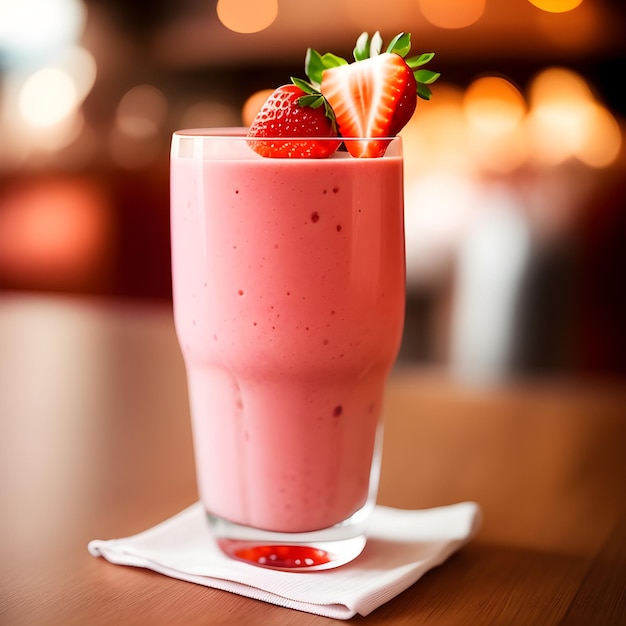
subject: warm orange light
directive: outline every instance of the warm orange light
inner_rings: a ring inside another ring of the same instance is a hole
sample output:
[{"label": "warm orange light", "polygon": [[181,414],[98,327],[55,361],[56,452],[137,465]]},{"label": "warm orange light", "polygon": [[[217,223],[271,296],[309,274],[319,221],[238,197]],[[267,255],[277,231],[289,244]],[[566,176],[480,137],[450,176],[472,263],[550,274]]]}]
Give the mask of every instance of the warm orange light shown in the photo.
[{"label": "warm orange light", "polygon": [[485,171],[503,174],[512,172],[522,166],[527,161],[529,153],[529,144],[524,125],[520,125],[508,132],[491,134],[482,132],[475,128],[470,128],[469,135],[469,141],[471,152],[470,158]]},{"label": "warm orange light", "polygon": [[521,93],[514,85],[504,78],[492,76],[488,76],[475,80],[466,90],[464,98],[464,110],[468,123],[469,141],[473,158],[477,159],[489,171],[505,172],[512,171],[524,162],[527,152],[527,144],[521,123],[526,113],[526,103]]},{"label": "warm orange light", "polygon": [[574,71],[559,67],[550,67],[537,74],[531,82],[529,90],[530,107],[536,107],[548,104],[567,105],[568,103],[589,102],[593,100],[593,96],[589,87],[584,79]]},{"label": "warm orange light", "polygon": [[528,129],[534,149],[535,158],[543,164],[552,165],[560,163],[569,158],[575,158],[593,167],[602,167],[611,163],[617,156],[621,146],[621,134],[617,123],[608,111],[596,101],[589,87],[581,76],[570,70],[562,68],[548,68],[534,78],[529,89],[531,109],[528,119]]},{"label": "warm orange light", "polygon": [[431,102],[418,104],[415,115],[402,131],[405,161],[405,170],[407,178],[416,178],[433,169],[450,169],[456,171],[466,171],[475,167],[467,157],[468,145],[467,125],[463,110],[463,94],[460,88],[444,83],[437,83],[436,94]]},{"label": "warm orange light", "polygon": [[450,29],[458,29],[467,27],[478,21],[484,13],[485,9],[486,0],[419,0],[419,7],[425,19],[432,24],[441,28]]},{"label": "warm orange light", "polygon": [[580,5],[583,0],[529,0],[529,2],[538,8],[545,11],[555,13],[561,13],[571,11]]},{"label": "warm orange light", "polygon": [[500,77],[489,76],[475,80],[466,91],[464,101],[465,113],[469,121],[483,131],[491,133],[499,133],[511,131],[518,126],[526,111],[526,105],[523,97],[519,90],[509,81]]},{"label": "warm orange light", "polygon": [[534,22],[542,37],[553,44],[564,50],[581,51],[595,44],[597,40],[606,37],[604,22],[601,7],[597,4],[587,3],[579,6],[576,10],[558,14],[541,11],[534,12]]},{"label": "warm orange light", "polygon": [[108,207],[99,189],[87,181],[47,180],[17,186],[0,199],[0,275],[11,282],[46,287],[75,288],[87,285],[91,281],[101,279],[107,248],[110,244],[111,227]]},{"label": "warm orange light", "polygon": [[622,143],[621,133],[618,123],[609,111],[604,107],[598,104],[591,104],[588,111],[587,124],[584,129],[579,146],[576,152],[576,157],[590,167],[600,168],[609,166],[618,158]]},{"label": "warm orange light", "polygon": [[256,92],[249,97],[244,104],[242,110],[242,119],[245,126],[250,126],[259,111],[269,96],[274,91],[271,89],[265,89]]},{"label": "warm orange light", "polygon": [[261,31],[270,26],[276,18],[278,13],[278,4],[277,0],[218,0],[216,9],[218,17],[224,26],[235,32],[242,33],[252,33]]}]

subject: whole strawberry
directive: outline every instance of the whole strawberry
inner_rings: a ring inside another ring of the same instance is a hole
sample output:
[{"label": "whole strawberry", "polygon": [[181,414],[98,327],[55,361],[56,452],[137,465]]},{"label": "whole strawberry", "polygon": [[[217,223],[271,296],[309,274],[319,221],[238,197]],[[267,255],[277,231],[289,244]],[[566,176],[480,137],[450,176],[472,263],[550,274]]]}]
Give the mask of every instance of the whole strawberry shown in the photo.
[{"label": "whole strawberry", "polygon": [[301,81],[293,80],[303,85],[289,84],[277,88],[268,98],[253,121],[248,131],[249,145],[262,156],[276,158],[325,158],[337,150],[342,141],[316,141],[314,138],[337,137],[337,130],[333,115],[321,94],[310,89]]}]

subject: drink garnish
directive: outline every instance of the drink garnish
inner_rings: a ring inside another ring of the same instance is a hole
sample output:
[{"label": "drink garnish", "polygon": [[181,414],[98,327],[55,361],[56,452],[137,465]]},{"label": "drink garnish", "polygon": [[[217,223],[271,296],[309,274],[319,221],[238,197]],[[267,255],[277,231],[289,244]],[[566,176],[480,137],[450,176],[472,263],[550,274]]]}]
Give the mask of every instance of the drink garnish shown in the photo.
[{"label": "drink garnish", "polygon": [[[396,35],[383,52],[383,39],[378,31],[371,37],[365,32],[358,37],[353,53],[354,61],[350,62],[331,53],[321,54],[310,47],[306,53],[305,66],[308,81],[292,77],[292,84],[280,87],[270,96],[250,127],[248,137],[338,137],[347,139],[358,138],[363,140],[345,142],[348,151],[355,157],[378,157],[383,156],[391,138],[396,136],[411,118],[416,108],[418,98],[429,100],[432,94],[429,86],[439,78],[440,74],[422,67],[434,57],[434,52],[408,57],[411,47],[411,36],[408,32]],[[328,148],[312,139],[295,142],[254,142],[253,148],[263,156],[307,158],[329,156],[340,144],[339,140]]]},{"label": "drink garnish", "polygon": [[253,140],[248,143],[254,150],[263,156],[278,158],[325,158],[337,150],[342,141],[315,141],[315,138],[337,137],[337,129],[334,117],[325,100],[319,93],[314,93],[308,85],[287,84],[279,87],[269,96],[250,127],[247,136]]},{"label": "drink garnish", "polygon": [[[340,134],[344,137],[356,137],[369,138],[394,137],[410,120],[416,108],[418,97],[428,100],[432,96],[429,86],[439,78],[439,73],[428,70],[422,67],[434,57],[434,52],[406,58],[411,48],[410,33],[400,33],[391,41],[386,50],[382,52],[383,40],[378,32],[371,38],[364,32],[359,38],[353,52],[355,61],[351,63],[342,58],[327,54],[323,56],[313,50],[308,50],[306,64],[307,74],[313,85],[319,85],[320,91],[333,109]],[[348,142],[347,146],[353,156],[362,157],[375,157],[383,155],[389,141]]]}]

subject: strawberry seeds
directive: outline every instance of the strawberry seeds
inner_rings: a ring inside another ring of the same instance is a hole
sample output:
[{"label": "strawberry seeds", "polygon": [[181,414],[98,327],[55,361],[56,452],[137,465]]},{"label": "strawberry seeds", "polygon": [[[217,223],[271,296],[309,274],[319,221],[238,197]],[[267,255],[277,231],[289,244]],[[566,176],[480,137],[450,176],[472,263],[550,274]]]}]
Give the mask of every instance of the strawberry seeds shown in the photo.
[{"label": "strawberry seeds", "polygon": [[[400,33],[394,38],[383,53],[381,33],[377,32],[370,38],[367,33],[362,33],[353,51],[354,62],[350,63],[342,58],[330,53],[322,55],[309,47],[304,65],[309,82],[292,77],[292,84],[280,86],[272,93],[255,118],[248,132],[251,148],[266,158],[325,158],[337,150],[342,142],[342,138],[357,138],[360,140],[346,142],[346,149],[356,158],[373,158],[383,156],[390,139],[397,135],[411,118],[416,108],[418,97],[429,101],[431,92],[428,86],[437,80],[441,74],[421,67],[434,58],[434,52],[406,58],[411,46],[409,33]],[[315,141],[327,137],[337,137],[337,141]]]}]

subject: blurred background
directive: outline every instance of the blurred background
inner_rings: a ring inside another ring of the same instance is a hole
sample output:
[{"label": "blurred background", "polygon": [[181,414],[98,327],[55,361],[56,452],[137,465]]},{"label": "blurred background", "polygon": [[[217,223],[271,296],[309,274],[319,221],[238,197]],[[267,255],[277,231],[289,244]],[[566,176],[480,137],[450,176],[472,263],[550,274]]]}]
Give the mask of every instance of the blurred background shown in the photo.
[{"label": "blurred background", "polygon": [[153,0],[149,3],[121,0],[0,0],[0,293],[23,291],[83,294],[113,298],[170,301],[169,228],[169,145],[171,133],[178,128],[247,124],[269,90],[303,74],[306,47],[349,57],[358,33],[380,30],[386,42],[399,31],[412,32],[413,52],[437,52],[428,68],[442,72],[430,103],[421,102],[412,121],[403,131],[406,161],[407,323],[400,360],[450,368],[460,378],[479,384],[513,376],[573,375],[623,378],[626,374],[626,157],[624,146],[626,106],[624,94],[626,13],[623,0],[315,0]]}]

